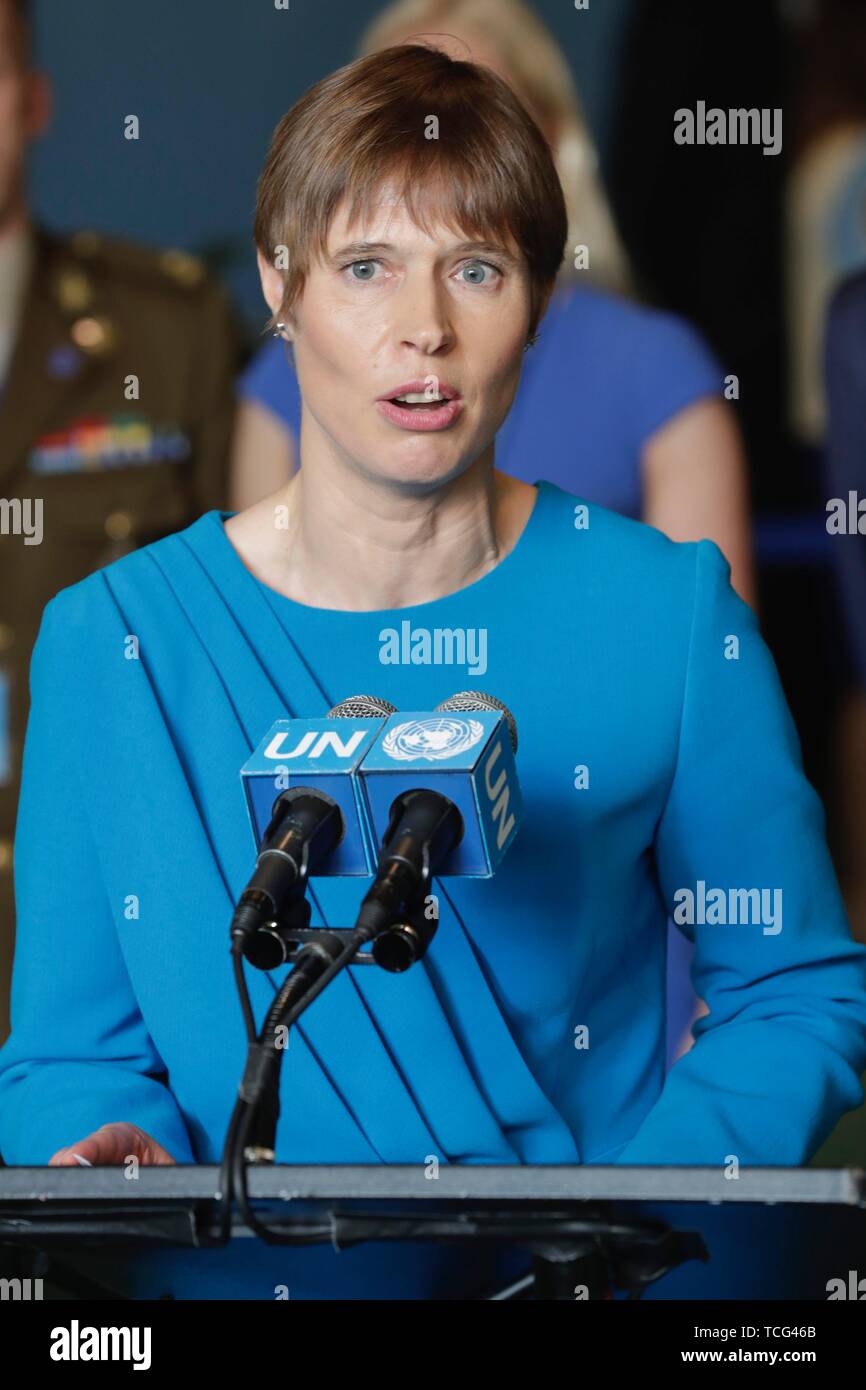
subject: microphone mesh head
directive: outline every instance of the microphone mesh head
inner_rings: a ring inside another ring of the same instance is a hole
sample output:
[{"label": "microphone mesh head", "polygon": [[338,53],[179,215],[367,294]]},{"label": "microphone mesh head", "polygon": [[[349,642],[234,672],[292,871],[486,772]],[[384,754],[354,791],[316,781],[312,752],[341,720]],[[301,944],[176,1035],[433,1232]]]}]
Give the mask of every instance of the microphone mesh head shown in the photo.
[{"label": "microphone mesh head", "polygon": [[396,707],[389,702],[370,695],[355,695],[342,701],[329,710],[327,718],[365,718],[386,717],[396,712]]},{"label": "microphone mesh head", "polygon": [[456,694],[436,706],[438,712],[466,712],[481,711],[501,713],[505,716],[514,752],[516,753],[518,744],[516,723],[512,714],[506,705],[494,697],[480,691],[464,691]]}]

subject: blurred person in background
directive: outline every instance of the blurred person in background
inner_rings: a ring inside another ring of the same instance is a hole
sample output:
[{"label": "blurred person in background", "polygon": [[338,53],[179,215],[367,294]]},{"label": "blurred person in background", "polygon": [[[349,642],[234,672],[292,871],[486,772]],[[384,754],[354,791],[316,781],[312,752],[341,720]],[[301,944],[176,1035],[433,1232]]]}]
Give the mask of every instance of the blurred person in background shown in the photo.
[{"label": "blurred person in background", "polygon": [[828,500],[839,499],[845,508],[847,527],[831,533],[831,551],[837,573],[852,658],[850,678],[837,738],[843,833],[840,869],[852,930],[859,939],[866,941],[866,270],[847,279],[834,293],[828,314],[825,347],[827,419],[825,459],[825,484]]},{"label": "blurred person in background", "polygon": [[[685,0],[634,0],[624,53],[618,121],[610,183],[616,219],[628,242],[636,282],[697,323],[743,384],[739,412],[753,461],[752,496],[765,515],[761,586],[762,629],[781,672],[810,774],[833,811],[824,757],[833,718],[836,646],[826,552],[818,474],[820,359],[823,318],[832,285],[863,255],[864,217],[862,162],[866,73],[862,61],[866,8],[860,0],[734,8],[720,21],[719,14]],[[678,146],[671,137],[675,110],[698,102],[725,108],[784,108],[784,144],[779,160],[736,144],[711,148]],[[863,734],[847,737],[858,710],[853,706],[841,728],[846,743],[840,869],[845,870],[844,840],[862,825]],[[818,1166],[862,1162],[863,1142],[850,1139],[866,1117],[862,1107],[842,1123],[814,1160]],[[786,1216],[774,1258],[793,1271],[808,1264],[807,1240],[820,1234]],[[814,447],[803,461],[785,432],[786,406],[801,445],[810,438]],[[851,929],[862,938],[852,876],[845,876]],[[800,45],[799,70],[790,68],[791,45]],[[765,1278],[752,1251],[750,1275]],[[829,546],[856,546],[854,539],[840,538]],[[718,1216],[724,1242],[729,1240],[723,1215]],[[685,1281],[673,1297],[690,1296]],[[774,1279],[766,1252],[766,1284]],[[740,1259],[733,1241],[728,1260]]]},{"label": "blurred person in background", "polygon": [[[853,937],[866,942],[866,516],[860,519],[855,508],[862,501],[866,512],[866,270],[846,279],[831,297],[824,339],[824,397],[826,413],[826,441],[823,476],[829,506],[832,498],[844,503],[848,528],[831,533],[831,555],[834,562],[851,656],[850,673],[836,733],[836,751],[840,812],[839,874]],[[815,1159],[825,1166],[840,1166],[861,1162],[866,1145],[866,1108],[861,1107],[842,1119]],[[851,530],[851,493],[853,497],[858,531]]]},{"label": "blurred person in background", "polygon": [[[540,127],[554,153],[569,216],[569,250],[561,279],[525,364],[515,404],[496,442],[497,468],[524,481],[534,482],[542,458],[547,479],[578,495],[647,522],[677,540],[714,539],[730,562],[734,587],[754,607],[755,587],[750,546],[746,468],[737,421],[723,395],[725,373],[699,337],[683,319],[630,302],[631,274],[597,171],[597,158],[566,59],[536,15],[519,0],[403,0],[386,8],[361,37],[361,56],[421,35],[452,54],[482,63],[507,81]],[[280,487],[296,468],[301,396],[287,345],[279,340],[265,344],[242,376],[232,471],[232,506],[240,510]]]},{"label": "blurred person in background", "polygon": [[[866,497],[864,414],[866,303],[866,250],[866,8],[861,0],[821,0],[809,7],[797,31],[799,43],[792,166],[786,188],[786,256],[789,353],[789,415],[791,428],[815,478],[823,480],[826,496],[847,499],[850,489]],[[839,694],[831,761],[837,809],[836,849],[852,930],[859,939],[866,940],[866,614],[866,540],[857,534],[831,536],[830,557],[835,564],[844,619]]]},{"label": "blurred person in background", "polygon": [[786,290],[789,342],[789,410],[791,427],[800,442],[818,447],[824,442],[827,410],[822,355],[828,307],[835,289],[851,273],[866,266],[866,7],[861,0],[822,0],[807,11],[812,17],[796,29],[800,51],[792,127],[792,163],[786,186]]},{"label": "blurred person in background", "polygon": [[137,546],[185,526],[201,512],[225,502],[238,344],[229,305],[197,259],[175,250],[160,253],[84,231],[71,236],[54,235],[31,216],[25,188],[26,146],[47,129],[52,105],[50,80],[32,66],[28,7],[24,0],[0,0],[0,485],[4,507],[0,540],[0,1041],[9,1032],[8,993],[14,933],[12,862],[22,747],[27,715],[29,658],[45,603],[58,591]]}]

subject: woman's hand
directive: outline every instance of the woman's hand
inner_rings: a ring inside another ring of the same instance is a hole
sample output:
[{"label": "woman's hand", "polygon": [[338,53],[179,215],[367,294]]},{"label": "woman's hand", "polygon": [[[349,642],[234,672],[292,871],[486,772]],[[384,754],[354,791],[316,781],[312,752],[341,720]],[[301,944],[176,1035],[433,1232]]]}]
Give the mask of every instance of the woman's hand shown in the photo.
[{"label": "woman's hand", "polygon": [[136,1158],[141,1165],[169,1165],[177,1162],[159,1143],[135,1125],[123,1122],[116,1122],[104,1125],[81,1141],[57,1151],[49,1161],[49,1166],[77,1166],[83,1160],[85,1166],[122,1165],[132,1157]]}]

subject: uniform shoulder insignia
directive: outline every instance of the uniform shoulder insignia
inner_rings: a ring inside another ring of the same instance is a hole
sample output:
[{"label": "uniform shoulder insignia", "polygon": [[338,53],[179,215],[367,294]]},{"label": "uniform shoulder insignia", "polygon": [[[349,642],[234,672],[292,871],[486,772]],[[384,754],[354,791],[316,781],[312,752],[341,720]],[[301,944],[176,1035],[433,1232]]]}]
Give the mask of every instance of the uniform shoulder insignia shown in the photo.
[{"label": "uniform shoulder insignia", "polygon": [[159,264],[168,276],[177,283],[186,286],[195,286],[201,283],[205,276],[206,270],[204,263],[201,259],[179,249],[172,248],[163,252],[159,256]]},{"label": "uniform shoulder insignia", "polygon": [[98,274],[98,268],[154,277],[184,288],[198,287],[206,278],[207,270],[203,260],[178,248],[161,250],[133,242],[106,236],[91,230],[83,230],[75,233],[68,240],[69,248],[78,262],[89,263]]},{"label": "uniform shoulder insignia", "polygon": [[105,245],[105,238],[93,230],[81,230],[72,235],[69,240],[70,247],[74,254],[85,259],[92,257],[101,251]]}]

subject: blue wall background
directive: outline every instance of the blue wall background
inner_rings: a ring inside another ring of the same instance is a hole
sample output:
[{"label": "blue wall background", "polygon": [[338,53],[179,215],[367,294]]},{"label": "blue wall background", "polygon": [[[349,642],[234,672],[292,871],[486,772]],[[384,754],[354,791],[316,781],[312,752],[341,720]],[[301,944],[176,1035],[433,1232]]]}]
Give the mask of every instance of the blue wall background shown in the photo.
[{"label": "blue wall background", "polygon": [[[253,332],[264,323],[251,240],[255,185],[273,127],[286,109],[319,77],[353,59],[361,31],[382,6],[341,0],[290,0],[290,10],[276,10],[271,0],[81,0],[61,6],[57,0],[35,0],[35,60],[53,77],[56,111],[50,132],[31,150],[30,189],[35,216],[60,231],[86,227],[157,245],[175,245],[213,257]],[[576,11],[571,0],[537,0],[534,6],[558,40],[572,66],[604,166],[618,91],[615,76],[630,0],[590,0],[589,10]],[[140,140],[125,140],[123,119],[133,113],[140,119]]]}]

